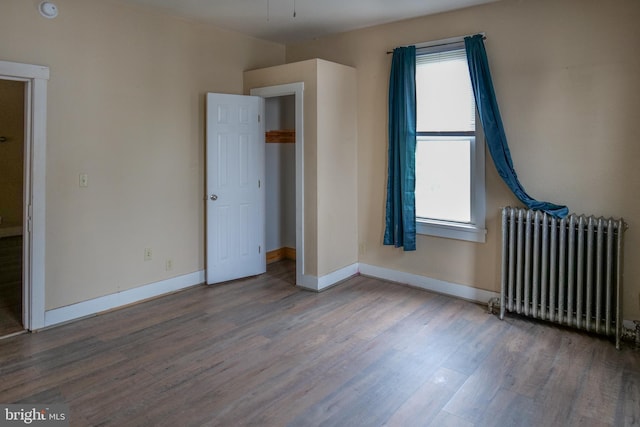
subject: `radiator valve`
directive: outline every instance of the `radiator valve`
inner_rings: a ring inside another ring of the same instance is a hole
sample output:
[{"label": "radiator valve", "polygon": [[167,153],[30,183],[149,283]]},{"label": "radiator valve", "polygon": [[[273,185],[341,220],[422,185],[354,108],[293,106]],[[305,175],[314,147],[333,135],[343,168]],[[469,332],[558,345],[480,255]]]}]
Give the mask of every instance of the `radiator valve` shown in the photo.
[{"label": "radiator valve", "polygon": [[500,299],[496,297],[489,299],[488,304],[488,313],[491,314],[495,314],[495,310],[499,309],[500,307]]}]

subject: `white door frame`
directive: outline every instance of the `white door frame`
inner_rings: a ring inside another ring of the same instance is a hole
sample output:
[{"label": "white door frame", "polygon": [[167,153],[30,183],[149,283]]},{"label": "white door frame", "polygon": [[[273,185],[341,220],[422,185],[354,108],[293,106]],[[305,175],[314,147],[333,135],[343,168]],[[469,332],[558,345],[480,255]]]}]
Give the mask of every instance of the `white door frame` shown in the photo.
[{"label": "white door frame", "polygon": [[300,287],[303,283],[304,267],[304,133],[303,106],[304,82],[293,83],[250,89],[250,95],[259,96],[265,98],[278,97],[290,95],[295,95],[295,133],[296,137],[295,144],[295,165],[296,175],[295,179],[296,215],[296,285]]},{"label": "white door frame", "polygon": [[47,84],[50,74],[49,67],[3,61],[0,61],[0,79],[21,81],[25,82],[25,138],[23,210],[23,327],[28,330],[35,330],[45,327],[45,218],[46,184],[46,126]]}]

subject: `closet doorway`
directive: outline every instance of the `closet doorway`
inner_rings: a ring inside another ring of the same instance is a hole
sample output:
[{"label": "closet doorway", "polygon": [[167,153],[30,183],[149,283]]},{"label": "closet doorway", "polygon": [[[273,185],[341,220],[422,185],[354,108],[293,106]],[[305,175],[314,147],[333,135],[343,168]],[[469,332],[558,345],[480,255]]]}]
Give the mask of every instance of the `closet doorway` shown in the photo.
[{"label": "closet doorway", "polygon": [[296,257],[295,202],[295,95],[273,97],[265,99],[265,149],[266,237],[267,264],[286,259],[295,261]]},{"label": "closet doorway", "polygon": [[295,285],[303,284],[304,266],[304,175],[303,100],[304,82],[251,89],[250,94],[263,97],[265,101],[265,172],[266,208],[265,213],[266,229],[266,249],[267,263],[285,259],[295,260]]}]

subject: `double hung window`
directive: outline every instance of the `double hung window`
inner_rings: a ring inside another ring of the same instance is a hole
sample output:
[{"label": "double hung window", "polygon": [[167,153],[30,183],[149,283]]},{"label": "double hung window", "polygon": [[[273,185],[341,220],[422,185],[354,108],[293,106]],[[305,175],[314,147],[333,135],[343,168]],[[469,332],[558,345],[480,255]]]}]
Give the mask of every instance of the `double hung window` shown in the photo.
[{"label": "double hung window", "polygon": [[417,233],[480,242],[485,242],[484,145],[477,143],[475,103],[469,75],[464,43],[418,48],[416,63],[416,100],[417,122],[416,173],[416,217]]}]

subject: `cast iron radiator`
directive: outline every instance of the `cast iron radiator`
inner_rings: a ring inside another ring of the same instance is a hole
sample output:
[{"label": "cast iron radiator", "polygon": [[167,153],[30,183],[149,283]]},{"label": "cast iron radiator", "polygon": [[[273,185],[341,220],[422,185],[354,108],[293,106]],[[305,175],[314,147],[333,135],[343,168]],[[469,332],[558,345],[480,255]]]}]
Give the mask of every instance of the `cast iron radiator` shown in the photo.
[{"label": "cast iron radiator", "polygon": [[518,313],[522,315],[613,337],[619,349],[622,330],[622,312],[621,302],[623,275],[623,235],[627,226],[622,219],[606,218],[572,214],[561,220],[541,212],[518,208],[505,207],[502,211],[502,271],[500,301],[500,319],[504,318],[505,311]]}]

